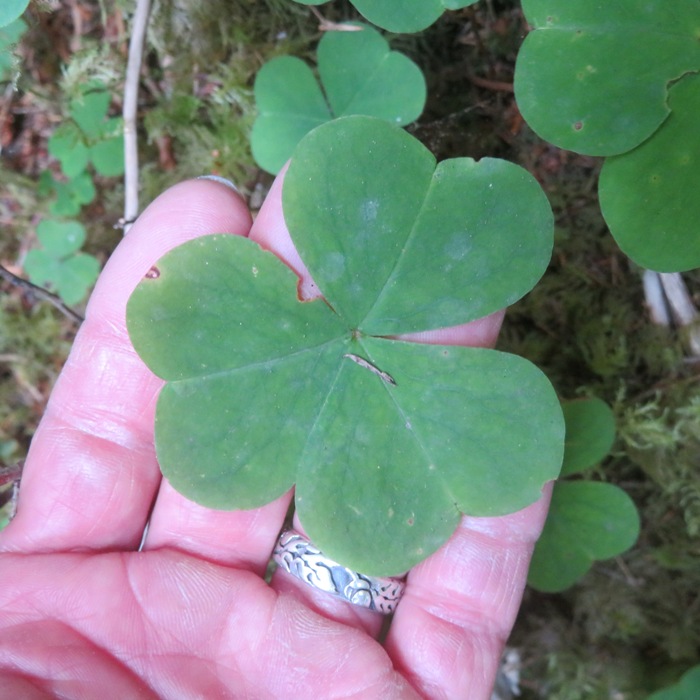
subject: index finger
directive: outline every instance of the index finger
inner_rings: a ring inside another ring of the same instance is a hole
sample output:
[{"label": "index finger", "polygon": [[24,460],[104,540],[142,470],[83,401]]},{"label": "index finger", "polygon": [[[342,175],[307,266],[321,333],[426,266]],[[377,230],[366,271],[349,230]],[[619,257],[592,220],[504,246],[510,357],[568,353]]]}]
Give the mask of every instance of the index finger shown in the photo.
[{"label": "index finger", "polygon": [[153,423],[155,403],[162,382],[148,371],[133,349],[126,330],[125,311],[129,295],[154,262],[167,251],[189,239],[209,233],[247,234],[252,223],[245,203],[230,187],[207,180],[194,180],[177,185],[160,196],[142,214],[110,258],[96,286],[74,346],[53,391],[44,416],[35,435],[24,468],[17,516],[0,535],[1,549],[28,552],[87,549],[135,548],[139,543],[152,501],[161,479],[153,447]]},{"label": "index finger", "polygon": [[504,645],[509,635],[519,608],[532,551],[546,518],[551,489],[547,487],[542,498],[521,511],[507,516],[485,518],[463,517],[458,529],[441,549],[409,572],[405,594],[398,607],[385,646],[397,669],[411,681],[413,685],[425,698],[485,700],[490,698]]},{"label": "index finger", "polygon": [[[490,697],[503,646],[515,619],[524,587],[531,553],[546,516],[549,499],[548,492],[538,502],[518,513],[498,518],[463,518],[458,529],[444,546],[409,573],[405,592],[392,621],[386,641],[386,648],[396,668],[410,680],[423,697],[486,700]],[[362,610],[359,614],[343,603],[337,601],[278,570],[271,584],[278,590],[293,591],[311,607],[325,615],[373,633],[378,630],[379,620]],[[500,311],[467,324],[435,330],[402,335],[402,339],[416,342],[486,347],[495,346],[504,313]],[[282,219],[269,221],[258,218],[255,229],[262,225],[257,240],[278,254],[301,276],[301,294],[307,298],[319,293],[293,244]],[[294,525],[303,531],[303,522]]]}]

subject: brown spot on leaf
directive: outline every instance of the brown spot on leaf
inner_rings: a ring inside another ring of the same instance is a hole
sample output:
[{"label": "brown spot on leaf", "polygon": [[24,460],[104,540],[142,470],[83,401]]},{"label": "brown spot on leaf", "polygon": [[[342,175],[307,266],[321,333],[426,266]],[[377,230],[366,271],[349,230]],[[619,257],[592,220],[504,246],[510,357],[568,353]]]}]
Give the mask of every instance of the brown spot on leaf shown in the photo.
[{"label": "brown spot on leaf", "polygon": [[148,271],[145,275],[146,280],[147,279],[156,279],[160,277],[160,271],[158,267],[154,265]]}]

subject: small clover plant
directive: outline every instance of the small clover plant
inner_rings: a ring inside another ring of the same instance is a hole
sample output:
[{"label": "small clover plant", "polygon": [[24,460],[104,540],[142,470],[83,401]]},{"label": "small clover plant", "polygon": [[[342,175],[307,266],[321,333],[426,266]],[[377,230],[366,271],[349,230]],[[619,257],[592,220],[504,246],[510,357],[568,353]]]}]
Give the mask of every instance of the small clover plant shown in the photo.
[{"label": "small clover plant", "polygon": [[122,175],[124,166],[123,157],[123,139],[121,118],[108,117],[111,96],[103,84],[97,83],[88,87],[80,97],[71,100],[69,107],[69,119],[56,129],[49,140],[49,152],[58,159],[65,175],[69,178],[74,178],[86,170],[90,161],[98,174],[108,177]]},{"label": "small clover plant", "polygon": [[[356,9],[368,20],[379,27],[394,32],[410,33],[420,31],[431,25],[442,15],[445,10],[456,10],[474,4],[477,0],[350,0]],[[322,5],[329,0],[295,0],[301,4],[310,5]]]},{"label": "small clover plant", "polygon": [[38,192],[41,196],[55,196],[49,207],[51,214],[58,217],[73,217],[79,214],[83,206],[92,202],[97,194],[93,179],[89,172],[85,171],[64,182],[56,179],[46,170],[40,177]]},{"label": "small clover plant", "polygon": [[92,202],[97,192],[89,165],[99,174],[106,177],[116,176],[123,172],[123,136],[121,132],[121,119],[108,117],[111,97],[104,84],[97,82],[87,86],[79,97],[70,101],[69,118],[51,135],[48,145],[49,151],[60,163],[66,181],[55,178],[50,172],[41,175],[38,191],[45,196],[56,195],[49,208],[53,217],[42,221],[37,230],[37,235],[42,248],[30,251],[25,262],[25,269],[33,283],[55,291],[68,304],[75,304],[82,300],[96,279],[99,269],[99,261],[93,256],[79,251],[86,239],[85,230],[80,222],[62,218],[78,216],[83,206]]},{"label": "small clover plant", "polygon": [[390,50],[389,44],[376,30],[364,25],[356,25],[359,31],[335,31],[325,33],[318,46],[318,68],[323,90],[309,67],[300,59],[289,56],[277,57],[263,66],[256,78],[254,89],[259,116],[254,124],[251,136],[252,152],[259,165],[270,173],[277,173],[288,159],[301,138],[313,128],[336,117],[360,114],[378,117],[399,125],[406,125],[420,116],[426,101],[426,84],[419,67],[403,54]]},{"label": "small clover plant", "polygon": [[[579,480],[566,480],[555,483],[549,514],[543,532],[535,548],[528,577],[528,584],[538,590],[545,592],[558,592],[570,587],[586,573],[595,561],[614,557],[630,548],[636,541],[639,531],[639,516],[635,505],[626,493],[613,484]],[[569,476],[595,465],[610,451],[615,435],[614,417],[607,404],[597,399],[564,402],[563,407],[566,424],[565,450],[561,476]]]},{"label": "small clover plant", "polygon": [[301,302],[297,295],[298,277],[276,257],[246,238],[224,235],[198,238],[166,254],[138,286],[128,302],[127,324],[134,346],[149,367],[168,382],[159,396],[155,430],[156,449],[163,474],[180,493],[206,506],[219,509],[254,508],[275,499],[295,484],[297,513],[312,539],[331,557],[358,570],[379,575],[400,574],[437,549],[455,530],[461,513],[494,516],[517,510],[538,499],[543,484],[558,475],[563,453],[563,421],[558,400],[549,382],[535,366],[520,357],[488,349],[421,344],[395,339],[400,334],[449,326],[480,318],[521,298],[543,274],[552,250],[553,216],[541,188],[525,170],[504,160],[457,158],[437,164],[431,152],[405,131],[376,118],[355,116],[334,120],[310,132],[295,150],[283,189],[284,216],[297,249],[324,297]]},{"label": "small clover plant", "polygon": [[622,250],[640,265],[659,271],[680,271],[700,266],[700,241],[695,225],[700,215],[700,202],[695,194],[700,187],[700,170],[697,166],[698,143],[696,118],[700,97],[700,55],[700,3],[696,0],[650,0],[641,4],[636,0],[619,0],[602,8],[585,0],[523,0],[523,10],[534,30],[527,36],[516,61],[515,96],[524,118],[539,135],[558,146],[589,155],[608,156],[600,178],[600,199],[604,217]]},{"label": "small clover plant", "polygon": [[697,700],[700,696],[700,664],[687,671],[681,678],[678,683],[670,687],[660,690],[648,696],[647,700]]},{"label": "small clover plant", "polygon": [[75,304],[82,300],[90,287],[94,284],[99,272],[99,261],[93,256],[79,251],[85,241],[86,235],[84,227],[77,221],[64,221],[45,219],[37,226],[37,235],[42,248],[29,251],[25,259],[24,268],[33,283],[55,291],[68,304]]}]

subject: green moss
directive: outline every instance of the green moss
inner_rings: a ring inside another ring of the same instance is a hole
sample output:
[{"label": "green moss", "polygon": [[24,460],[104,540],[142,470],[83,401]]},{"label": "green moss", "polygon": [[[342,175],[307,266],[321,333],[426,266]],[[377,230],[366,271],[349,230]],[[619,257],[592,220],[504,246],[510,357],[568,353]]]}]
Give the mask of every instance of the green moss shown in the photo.
[{"label": "green moss", "polygon": [[[700,588],[700,480],[697,473],[700,450],[700,387],[695,364],[687,361],[684,334],[651,324],[644,303],[640,271],[620,253],[600,215],[595,192],[599,162],[562,153],[543,145],[524,131],[515,152],[539,175],[555,209],[557,228],[553,257],[549,269],[534,291],[508,311],[499,346],[533,359],[548,375],[564,398],[593,394],[611,403],[617,419],[618,437],[612,454],[597,471],[598,477],[616,483],[631,495],[641,512],[642,532],[637,546],[622,558],[597,564],[578,586],[556,597],[528,593],[511,643],[527,651],[523,687],[531,690],[530,698],[551,700],[604,699],[644,700],[670,670],[697,662],[700,645],[700,607],[696,593]],[[686,275],[691,291],[700,283],[697,272]]]},{"label": "green moss", "polygon": [[[150,105],[144,122],[150,147],[150,164],[143,171],[144,202],[150,200],[166,187],[177,181],[207,173],[215,173],[231,179],[245,194],[251,191],[258,176],[249,145],[249,137],[255,115],[253,84],[255,75],[264,62],[279,54],[310,55],[318,36],[318,23],[307,8],[287,0],[240,0],[236,2],[217,0],[204,6],[188,2],[160,3],[155,6],[149,33],[155,61],[160,68],[152,72],[161,92],[152,94],[155,103]],[[159,159],[156,149],[166,147],[172,157],[164,170],[161,150],[161,167],[154,165]],[[191,39],[186,51],[182,51],[182,35]]]},{"label": "green moss", "polygon": [[0,297],[0,316],[0,445],[3,451],[2,459],[6,462],[13,462],[25,454],[44,408],[46,400],[70,347],[74,331],[73,326],[52,307],[46,304],[37,304],[31,307],[22,304],[19,292]]},{"label": "green moss", "polygon": [[[410,55],[426,72],[430,102],[414,132],[441,157],[496,155],[520,163],[540,179],[556,212],[557,230],[552,263],[536,290],[509,310],[499,347],[526,356],[544,369],[564,398],[595,394],[612,405],[618,422],[618,439],[611,455],[596,472],[598,477],[618,484],[633,497],[643,517],[639,544],[621,559],[600,563],[576,588],[555,597],[528,592],[511,643],[523,653],[523,700],[642,700],[673,671],[696,663],[700,648],[700,478],[700,390],[696,364],[686,361],[683,334],[653,325],[645,312],[640,271],[619,252],[600,215],[596,193],[600,160],[574,156],[544,144],[519,122],[510,92],[477,85],[471,76],[507,83],[512,79],[513,62],[526,27],[515,0],[494,0],[446,15],[425,33],[390,37],[393,47]],[[154,3],[140,95],[141,207],[167,187],[187,177],[213,172],[229,177],[247,193],[260,178],[249,150],[248,137],[254,117],[252,82],[261,65],[274,56],[289,52],[312,62],[320,32],[311,10],[290,0],[213,0],[207,3],[158,0]],[[0,301],[0,456],[9,462],[24,455],[51,387],[69,349],[74,329],[52,307],[22,299],[17,290],[6,290]],[[59,123],[71,98],[83,83],[98,77],[120,95],[124,68],[124,47],[134,2],[117,0],[112,6],[83,3],[103,18],[116,7],[127,20],[126,36],[106,43],[99,25],[80,38],[81,51],[71,56],[62,74],[46,28],[36,22],[25,39],[39,65],[22,74],[18,86],[32,96],[32,108]],[[1,257],[15,263],[46,203],[37,197],[32,176],[5,169],[0,197]],[[111,180],[87,214],[89,251],[105,258],[119,238],[110,225],[120,216],[123,203],[120,183]],[[318,9],[330,20],[357,17],[347,1],[327,3]],[[692,291],[700,289],[700,271],[684,275]],[[31,82],[41,73],[43,83]]]},{"label": "green moss", "polygon": [[688,537],[700,538],[700,480],[698,476],[698,456],[700,452],[700,397],[694,384],[681,382],[663,392],[659,391],[652,400],[624,407],[621,419],[620,435],[625,444],[627,455],[654,483],[684,520]]}]

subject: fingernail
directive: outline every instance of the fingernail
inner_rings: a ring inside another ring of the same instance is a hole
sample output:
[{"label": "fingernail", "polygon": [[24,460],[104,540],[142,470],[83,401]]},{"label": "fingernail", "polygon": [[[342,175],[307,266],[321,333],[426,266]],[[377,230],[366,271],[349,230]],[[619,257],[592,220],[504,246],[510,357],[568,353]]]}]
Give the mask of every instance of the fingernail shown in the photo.
[{"label": "fingernail", "polygon": [[239,190],[234,183],[227,179],[223,177],[216,175],[204,175],[196,178],[196,179],[201,180],[210,180],[221,184],[228,187],[236,192],[240,194]]}]

